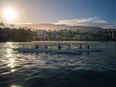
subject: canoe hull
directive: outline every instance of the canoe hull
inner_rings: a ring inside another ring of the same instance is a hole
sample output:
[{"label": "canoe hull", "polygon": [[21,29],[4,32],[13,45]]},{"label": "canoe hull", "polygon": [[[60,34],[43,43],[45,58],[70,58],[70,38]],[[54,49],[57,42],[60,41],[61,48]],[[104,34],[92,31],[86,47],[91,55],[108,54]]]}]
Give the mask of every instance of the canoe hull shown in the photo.
[{"label": "canoe hull", "polygon": [[88,48],[78,49],[74,48],[76,49],[64,49],[60,50],[56,49],[38,49],[24,48],[17,48],[13,50],[16,50],[14,51],[23,52],[31,53],[42,52],[46,52],[59,53],[69,53],[82,52],[100,52],[104,50],[100,48],[94,48],[86,49]]}]

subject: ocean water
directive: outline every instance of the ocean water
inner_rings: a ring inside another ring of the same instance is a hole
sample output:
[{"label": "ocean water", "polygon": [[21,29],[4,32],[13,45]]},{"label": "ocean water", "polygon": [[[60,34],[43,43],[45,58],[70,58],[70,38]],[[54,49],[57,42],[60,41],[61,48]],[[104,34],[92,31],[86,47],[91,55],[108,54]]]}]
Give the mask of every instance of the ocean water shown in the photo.
[{"label": "ocean water", "polygon": [[[0,87],[116,87],[116,42],[98,42],[74,41],[68,42],[64,41],[60,42],[51,41],[42,41],[38,42],[8,42],[0,43]],[[21,53],[13,50],[13,48],[26,47],[33,48],[37,43],[42,49],[47,43],[49,47],[49,48],[56,49],[57,49],[57,45],[58,43],[62,43],[61,44],[64,50],[65,49],[67,48],[67,44],[71,44],[71,48],[78,48],[80,43],[82,44],[83,48],[85,47],[87,43],[89,43],[91,48],[93,47],[100,48],[104,48],[103,52],[92,52],[88,53],[84,52],[85,53],[71,54],[67,53],[69,54],[45,53]]]}]

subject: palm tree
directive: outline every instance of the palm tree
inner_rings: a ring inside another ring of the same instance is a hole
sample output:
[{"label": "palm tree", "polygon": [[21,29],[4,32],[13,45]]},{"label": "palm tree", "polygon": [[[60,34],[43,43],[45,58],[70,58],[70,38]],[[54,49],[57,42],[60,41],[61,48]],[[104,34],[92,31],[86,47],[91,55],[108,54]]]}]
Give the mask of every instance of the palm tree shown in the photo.
[{"label": "palm tree", "polygon": [[3,29],[5,26],[3,22],[1,22],[0,25]]},{"label": "palm tree", "polygon": [[16,26],[12,24],[10,25],[12,29]]}]

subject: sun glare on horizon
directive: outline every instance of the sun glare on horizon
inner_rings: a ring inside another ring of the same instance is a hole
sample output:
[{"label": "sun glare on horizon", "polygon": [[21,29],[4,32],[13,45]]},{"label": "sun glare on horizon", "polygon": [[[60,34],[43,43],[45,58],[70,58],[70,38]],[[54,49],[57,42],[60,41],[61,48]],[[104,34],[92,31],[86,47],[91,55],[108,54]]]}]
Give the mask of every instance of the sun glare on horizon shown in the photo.
[{"label": "sun glare on horizon", "polygon": [[12,21],[16,20],[17,14],[16,15],[16,10],[12,8],[11,8],[7,7],[9,8],[4,8],[3,11],[3,16],[6,21]]}]

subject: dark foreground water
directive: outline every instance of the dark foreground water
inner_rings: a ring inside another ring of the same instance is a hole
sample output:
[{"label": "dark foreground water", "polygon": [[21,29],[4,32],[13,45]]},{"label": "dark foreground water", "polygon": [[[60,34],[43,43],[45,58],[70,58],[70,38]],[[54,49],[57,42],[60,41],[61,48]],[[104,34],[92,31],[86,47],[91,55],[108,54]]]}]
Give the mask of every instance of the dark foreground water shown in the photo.
[{"label": "dark foreground water", "polygon": [[100,52],[84,53],[74,54],[62,54],[42,53],[32,53],[34,54],[28,53],[19,53],[12,50],[12,48],[25,47],[34,47],[35,44],[38,43],[40,47],[44,46],[45,44],[49,44],[49,47],[56,49],[56,44],[60,42],[26,42],[21,43],[15,42],[8,42],[6,43],[0,43],[0,87],[116,87],[116,42],[61,42],[64,50],[66,47],[67,43],[71,43],[71,48],[78,47],[78,43],[79,45],[81,43],[85,48],[86,43],[92,44],[91,45],[91,47],[101,48],[105,48],[103,52]]}]

